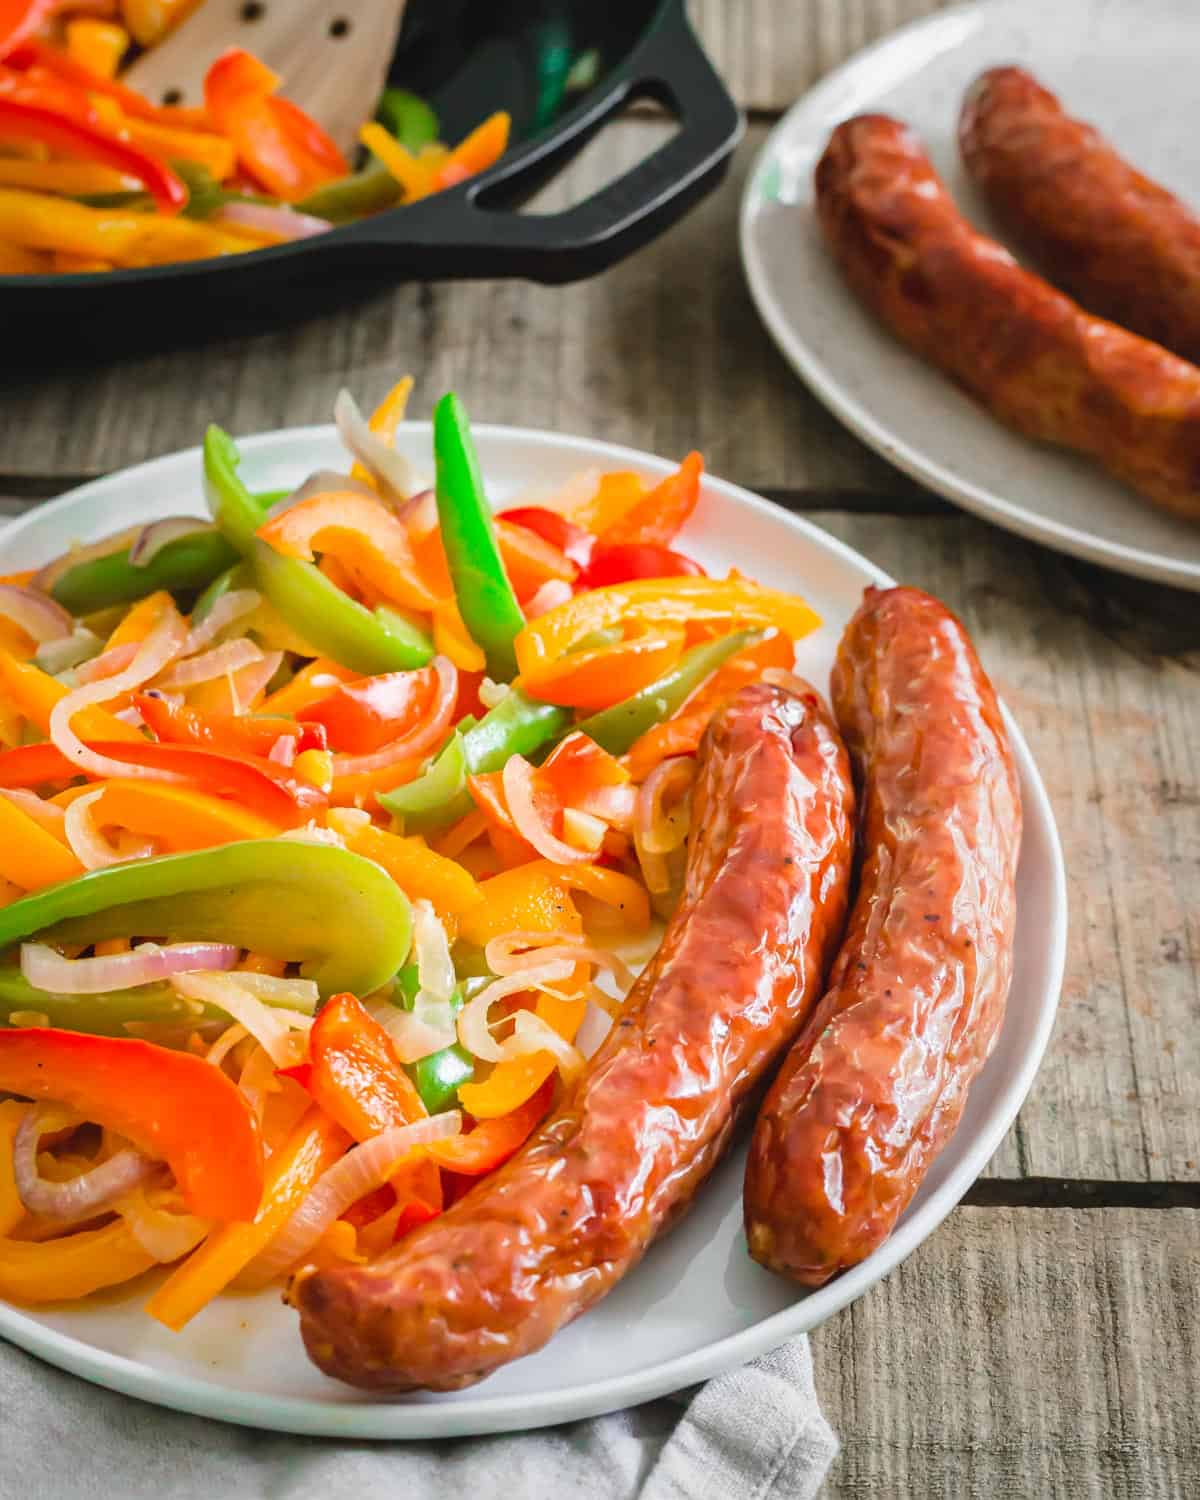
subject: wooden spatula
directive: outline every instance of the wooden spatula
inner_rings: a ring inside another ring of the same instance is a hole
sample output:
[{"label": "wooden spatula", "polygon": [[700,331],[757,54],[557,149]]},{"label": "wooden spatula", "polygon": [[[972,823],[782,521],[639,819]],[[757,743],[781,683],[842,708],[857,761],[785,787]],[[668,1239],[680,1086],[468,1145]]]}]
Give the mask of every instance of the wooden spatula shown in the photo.
[{"label": "wooden spatula", "polygon": [[156,103],[203,104],[203,78],[214,58],[231,46],[241,46],[252,52],[284,79],[281,91],[317,120],[345,152],[353,148],[360,125],[372,115],[395,50],[407,0],[205,0],[163,42],[141,57],[121,77]]}]

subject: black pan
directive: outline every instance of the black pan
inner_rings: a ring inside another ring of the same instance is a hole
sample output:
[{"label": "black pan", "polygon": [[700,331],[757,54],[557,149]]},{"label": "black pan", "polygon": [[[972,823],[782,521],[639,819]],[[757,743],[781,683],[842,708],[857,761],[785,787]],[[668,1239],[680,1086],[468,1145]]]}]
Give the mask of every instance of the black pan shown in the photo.
[{"label": "black pan", "polygon": [[[447,137],[456,140],[493,109],[505,107],[513,116],[517,144],[487,173],[448,191],[307,240],[226,258],[93,274],[0,277],[0,325],[10,334],[28,326],[63,337],[78,345],[168,343],[191,333],[241,332],[315,311],[380,285],[409,280],[518,277],[558,284],[596,274],[660,234],[720,181],[741,131],[740,114],[693,35],[682,0],[526,0],[517,4],[412,1],[393,71],[396,82],[431,97]],[[652,155],[588,199],[558,214],[522,215],[515,210],[564,165],[609,120],[637,98],[654,99],[677,116],[680,131]],[[547,88],[546,56],[558,45],[596,54],[600,75],[584,92],[556,101],[554,79]]]}]

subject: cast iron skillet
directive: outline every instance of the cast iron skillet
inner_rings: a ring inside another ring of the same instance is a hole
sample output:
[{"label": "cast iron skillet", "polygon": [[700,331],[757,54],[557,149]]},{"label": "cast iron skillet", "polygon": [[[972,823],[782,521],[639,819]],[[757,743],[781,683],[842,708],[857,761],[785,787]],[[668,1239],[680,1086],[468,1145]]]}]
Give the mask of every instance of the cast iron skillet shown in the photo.
[{"label": "cast iron skillet", "polygon": [[[517,143],[490,171],[452,190],[300,242],[231,257],[93,274],[0,277],[0,323],[9,333],[27,325],[69,336],[71,344],[167,342],[193,328],[212,334],[241,331],[312,312],[376,286],[407,280],[519,277],[557,284],[596,274],[663,232],[720,180],[742,129],[739,112],[704,54],[687,20],[683,0],[531,0],[505,5],[446,0],[434,5],[413,0],[394,71],[396,81],[432,98],[448,138],[457,139],[495,107],[513,112]],[[521,215],[514,210],[555,173],[610,119],[636,98],[655,99],[677,117],[680,131],[652,155],[588,199],[554,215]],[[569,39],[573,51],[596,49],[602,62],[599,79],[547,125],[544,68],[546,36]]]}]

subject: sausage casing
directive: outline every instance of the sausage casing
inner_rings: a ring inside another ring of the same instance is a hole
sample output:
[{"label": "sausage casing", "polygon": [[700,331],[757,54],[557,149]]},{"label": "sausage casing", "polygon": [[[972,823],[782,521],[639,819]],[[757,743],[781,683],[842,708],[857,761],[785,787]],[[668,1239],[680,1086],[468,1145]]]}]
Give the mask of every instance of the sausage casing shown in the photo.
[{"label": "sausage casing", "polygon": [[1090,456],[1147,497],[1182,516],[1200,520],[1200,370],[1145,339],[1089,315],[1039,277],[1021,268],[1002,246],[973,230],[958,212],[915,136],[904,124],[883,115],[864,115],[838,125],[815,171],[816,205],[825,236],[847,280],[862,301],[906,344],[948,374],[1005,423],[1025,435]]},{"label": "sausage casing", "polygon": [[1094,128],[1067,115],[1056,97],[1025,70],[1003,66],[986,71],[968,91],[960,118],[959,141],[963,162],[1001,224],[1037,261],[1048,277],[1093,312],[1161,344],[1190,360],[1200,359],[1200,221],[1180,199],[1129,165]]},{"label": "sausage casing", "polygon": [[700,752],[684,895],[656,956],[640,977],[609,1037],[572,1093],[519,1153],[440,1217],[412,1233],[385,1260],[361,1267],[301,1272],[290,1288],[310,1355],[327,1372],[362,1387],[457,1389],[542,1346],[556,1330],[604,1295],[687,1205],[727,1144],[739,1108],[809,1014],[845,920],[853,838],[853,788],[846,752],[816,692],[794,695],[772,686],[745,687],[715,715]]},{"label": "sausage casing", "polygon": [[1021,810],[1012,756],[994,693],[960,624],[940,603],[914,588],[870,589],[841,641],[832,679],[833,704],[861,785],[862,872],[850,922],[824,996],[770,1088],[755,1126],[747,1168],[744,1200],[748,1245],[757,1261],[814,1286],[863,1259],[884,1240],[959,1120],[971,1083],[987,1058],[1001,1025],[1011,974]]}]

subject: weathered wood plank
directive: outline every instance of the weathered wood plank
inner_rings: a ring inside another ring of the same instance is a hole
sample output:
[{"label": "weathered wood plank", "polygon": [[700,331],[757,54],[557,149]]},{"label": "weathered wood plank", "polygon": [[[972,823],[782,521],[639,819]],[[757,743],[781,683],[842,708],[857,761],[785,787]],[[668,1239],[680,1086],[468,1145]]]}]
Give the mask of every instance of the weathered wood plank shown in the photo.
[{"label": "weathered wood plank", "polygon": [[693,23],[735,98],[745,108],[774,114],[787,108],[820,77],[863,48],[910,21],[945,7],[953,0],[789,0],[743,0],[739,5],[723,0],[693,0],[689,8]]},{"label": "weathered wood plank", "polygon": [[1200,1493],[1200,1446],[1194,1418],[1200,1402],[1200,1293],[1195,1272],[1200,1213],[1192,1211],[961,1209],[904,1266],[812,1336],[818,1391],[844,1446],[823,1494],[847,1500],[991,1500],[1000,1495],[1042,1500],[1173,1500]]},{"label": "weathered wood plank", "polygon": [[[818,514],[815,519],[899,578],[930,589],[963,616],[997,685],[1018,718],[1045,778],[1063,841],[1068,875],[1071,924],[1065,985],[1056,1033],[1030,1099],[991,1168],[993,1175],[1197,1180],[1200,1175],[1200,980],[1200,931],[1189,896],[1200,857],[1200,649],[1200,630],[1192,606],[1191,633],[1163,637],[1174,654],[1156,654],[1129,620],[1117,635],[1089,623],[1089,614],[1104,623],[1110,575],[1080,567],[966,517],[905,519]],[[1146,630],[1158,633],[1155,612],[1166,591],[1141,585]]]},{"label": "weathered wood plank", "polygon": [[[420,377],[413,412],[423,413],[449,385],[463,392],[475,418],[579,432],[669,454],[702,446],[713,471],[757,485],[917,491],[847,433],[796,380],[770,342],[750,302],[738,262],[736,220],[741,183],[764,132],[756,128],[740,149],[729,182],[662,240],[605,276],[566,289],[497,282],[400,288],[345,312],[261,337],[225,339],[206,348],[51,369],[39,374],[13,364],[0,378],[0,473],[19,475],[99,473],[195,443],[211,419],[239,433],[329,419],[336,389],[349,382],[365,403],[374,401],[407,369]],[[544,207],[566,203],[639,159],[664,138],[665,124],[630,119],[611,128],[548,193]]]}]

